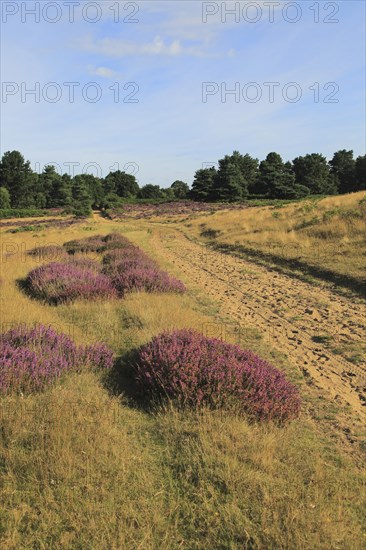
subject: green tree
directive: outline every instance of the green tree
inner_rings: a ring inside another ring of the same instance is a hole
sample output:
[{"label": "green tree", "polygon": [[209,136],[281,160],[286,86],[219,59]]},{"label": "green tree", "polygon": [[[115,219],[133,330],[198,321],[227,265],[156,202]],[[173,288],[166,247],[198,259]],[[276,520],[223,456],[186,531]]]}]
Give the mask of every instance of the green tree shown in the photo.
[{"label": "green tree", "polygon": [[307,187],[311,194],[333,194],[337,192],[337,188],[334,184],[334,180],[330,178],[329,166],[327,160],[322,154],[313,153],[298,157],[293,160],[293,168],[296,179],[296,183]]},{"label": "green tree", "polygon": [[49,205],[50,207],[59,208],[63,207],[67,209],[71,208],[73,200],[72,191],[72,179],[69,175],[65,173],[60,177],[54,179],[52,183]]},{"label": "green tree", "polygon": [[366,155],[362,156],[357,157],[356,161],[355,170],[356,186],[356,190],[365,190],[366,188]]},{"label": "green tree", "polygon": [[173,192],[173,197],[179,199],[183,199],[187,198],[189,192],[189,188],[188,184],[180,180],[175,180],[177,181],[173,182],[170,188]]},{"label": "green tree", "polygon": [[82,174],[74,177],[74,181],[79,181],[85,186],[92,201],[92,208],[100,208],[103,201],[104,193],[104,189],[102,183],[100,179],[91,174]]},{"label": "green tree", "polygon": [[43,194],[47,207],[55,207],[53,196],[54,196],[54,191],[57,186],[57,183],[62,180],[62,176],[57,173],[55,167],[52,165],[48,165],[44,167],[43,172],[39,176],[39,192]]},{"label": "green tree", "polygon": [[85,183],[82,179],[76,177],[73,179],[72,192],[72,197],[73,201],[72,205],[74,214],[79,217],[87,217],[91,215],[92,211],[92,199],[89,194],[87,187]]},{"label": "green tree", "polygon": [[161,188],[161,190],[162,198],[168,201],[172,201],[176,198],[173,190],[170,186],[169,188]]},{"label": "green tree", "polygon": [[226,155],[224,158],[219,160],[219,169],[214,184],[214,200],[228,200],[233,201],[247,198],[249,186],[253,186],[257,176],[258,166],[258,161],[252,158],[247,154],[243,156],[238,151],[234,151],[232,155]]},{"label": "green tree", "polygon": [[196,171],[192,187],[189,193],[189,197],[196,201],[207,201],[211,200],[213,189],[214,179],[217,173],[215,167],[206,168],[200,169]]},{"label": "green tree", "polygon": [[10,198],[10,194],[7,188],[3,187],[0,187],[0,208],[3,209],[8,209],[11,207]]},{"label": "green tree", "polygon": [[243,199],[245,197],[246,187],[245,181],[238,164],[230,161],[230,157],[226,157],[219,161],[219,169],[214,180],[213,193],[213,199],[223,201],[235,201]]},{"label": "green tree", "polygon": [[142,199],[158,199],[163,197],[160,187],[157,185],[147,184],[140,189],[138,193],[137,198]]},{"label": "green tree", "polygon": [[120,197],[116,194],[112,192],[104,196],[101,203],[101,208],[116,208],[122,205],[123,203],[123,198]]},{"label": "green tree", "polygon": [[259,170],[260,174],[258,180],[257,188],[259,193],[269,198],[287,199],[298,198],[305,196],[309,193],[309,189],[305,186],[300,185],[295,183],[295,177],[290,163],[284,163],[281,157],[278,153],[272,152],[267,155],[265,160],[260,163]]},{"label": "green tree", "polygon": [[119,170],[114,172],[110,172],[106,177],[104,181],[104,190],[105,194],[114,193],[121,197],[127,198],[131,198],[136,197],[139,191],[139,187],[137,182],[135,176],[126,173]]},{"label": "green tree", "polygon": [[8,189],[10,194],[11,204],[12,208],[25,208],[34,206],[34,196],[35,188],[37,184],[38,176],[32,172],[29,161],[25,161],[20,152],[16,151],[9,151],[4,153],[0,163],[0,185]]},{"label": "green tree", "polygon": [[242,175],[245,181],[244,192],[243,194],[244,198],[247,194],[251,194],[255,188],[259,175],[259,160],[250,156],[249,154],[245,154],[240,156],[239,163]]},{"label": "green tree", "polygon": [[339,150],[334,155],[330,163],[331,169],[330,171],[338,185],[338,190],[340,194],[349,193],[357,190],[356,177],[356,162],[353,157],[353,150]]}]

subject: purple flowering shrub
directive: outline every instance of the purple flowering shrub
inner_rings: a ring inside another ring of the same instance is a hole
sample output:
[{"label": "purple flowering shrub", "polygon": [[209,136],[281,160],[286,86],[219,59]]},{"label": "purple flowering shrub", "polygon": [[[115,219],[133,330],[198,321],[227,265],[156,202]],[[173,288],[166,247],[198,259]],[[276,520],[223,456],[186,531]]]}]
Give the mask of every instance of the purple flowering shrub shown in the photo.
[{"label": "purple flowering shrub", "polygon": [[155,337],[148,343],[139,348],[137,363],[137,379],[144,391],[151,395],[155,394],[177,400],[181,404],[196,407],[203,405],[216,408],[235,403],[241,411],[252,417],[262,420],[286,421],[297,417],[300,411],[300,396],[297,388],[285,378],[284,374],[273,366],[250,351],[214,338],[208,338],[192,330],[183,329],[163,333]]},{"label": "purple flowering shrub", "polygon": [[103,273],[107,274],[111,279],[113,284],[119,293],[123,295],[127,292],[139,291],[154,292],[171,292],[184,293],[186,289],[182,282],[159,268],[157,264],[139,248],[131,244],[123,249],[115,250],[104,255],[103,260]]},{"label": "purple flowering shrub", "polygon": [[89,265],[79,265],[77,259],[75,262],[59,263],[52,263],[40,266],[32,270],[28,275],[25,282],[28,292],[34,297],[55,305],[62,303],[69,303],[78,298],[91,300],[93,299],[104,298],[108,299],[116,296],[116,291],[108,277]]},{"label": "purple flowering shrub", "polygon": [[93,252],[98,253],[102,253],[106,251],[121,248],[129,244],[129,241],[121,235],[117,233],[113,233],[106,236],[97,235],[81,239],[72,240],[64,243],[64,247],[69,254],[84,253]]},{"label": "purple flowering shrub", "polygon": [[127,292],[141,291],[152,292],[172,292],[183,293],[185,290],[184,284],[179,280],[156,268],[150,268],[146,266],[135,265],[131,265],[127,268],[122,270],[118,270],[112,277],[113,286],[123,295]]},{"label": "purple flowering shrub", "polygon": [[102,262],[104,266],[104,270],[106,272],[115,270],[122,266],[132,263],[137,264],[138,262],[141,266],[142,263],[150,266],[155,265],[154,261],[145,254],[142,250],[135,246],[131,244],[122,249],[116,249],[105,254],[104,254]]},{"label": "purple flowering shrub", "polygon": [[179,201],[170,201],[154,204],[150,203],[134,204],[126,204],[120,207],[108,209],[108,217],[116,221],[130,219],[149,219],[153,217],[170,216],[188,216],[199,213],[214,212],[222,210],[237,210],[247,208],[246,204],[220,203],[214,203],[198,202],[191,200],[181,200]]},{"label": "purple flowering shrub", "polygon": [[104,246],[105,244],[102,239],[103,237],[99,235],[92,236],[82,239],[78,239],[72,240],[67,242],[63,245],[68,254],[75,255],[73,254],[79,253],[98,252],[102,252],[105,250]]},{"label": "purple flowering shrub", "polygon": [[5,395],[15,391],[24,393],[41,390],[61,377],[65,372],[78,372],[85,367],[94,371],[111,369],[114,361],[113,352],[103,343],[98,343],[88,346],[78,346],[66,335],[55,332],[52,328],[41,325],[31,328],[20,327],[9,331],[0,335],[0,394]]},{"label": "purple flowering shrub", "polygon": [[49,244],[51,245],[40,246],[36,247],[29,251],[28,250],[28,255],[29,255],[37,259],[39,262],[44,261],[58,261],[66,259],[68,257],[67,253],[63,247],[57,245]]},{"label": "purple flowering shrub", "polygon": [[[111,298],[119,296],[124,296],[126,292],[140,291],[155,292],[185,292],[185,287],[183,283],[160,269],[156,263],[140,249],[120,234],[114,233],[104,236],[96,236],[74,241],[69,241],[61,251],[64,255],[59,262],[55,261],[32,270],[28,275],[25,281],[25,287],[32,296],[52,304],[69,303],[78,298],[83,299]],[[49,253],[60,254],[60,247],[55,247],[43,247],[35,249],[30,253],[41,258]],[[105,253],[101,262],[82,256],[86,252]]]},{"label": "purple flowering shrub", "polygon": [[101,273],[101,265],[98,261],[84,257],[72,256],[67,259],[67,263],[80,268],[83,269],[91,270],[97,273]]}]

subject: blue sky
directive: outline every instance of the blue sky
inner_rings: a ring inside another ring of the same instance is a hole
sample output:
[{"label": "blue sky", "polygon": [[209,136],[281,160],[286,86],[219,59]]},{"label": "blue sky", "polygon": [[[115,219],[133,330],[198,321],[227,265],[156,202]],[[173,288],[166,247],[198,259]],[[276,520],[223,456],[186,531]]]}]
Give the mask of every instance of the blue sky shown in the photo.
[{"label": "blue sky", "polygon": [[[286,161],[310,152],[320,152],[329,158],[339,149],[353,149],[356,155],[365,154],[365,3],[361,1],[331,2],[262,2],[201,2],[196,0],[127,2],[107,1],[14,2],[2,0],[2,47],[1,152],[19,149],[35,168],[56,162],[64,172],[69,171],[68,163],[79,163],[74,172],[79,174],[90,163],[98,163],[104,176],[112,169],[120,168],[136,175],[140,185],[152,183],[167,187],[177,178],[192,184],[195,170],[236,150],[262,159],[271,151],[279,152]],[[70,102],[68,82],[74,82],[74,102]],[[38,86],[40,91],[38,98],[25,92]],[[275,83],[273,101],[269,98],[269,84]],[[28,10],[39,9],[39,23]],[[225,14],[225,5],[227,10],[237,7],[236,15]],[[212,91],[203,102],[203,88]],[[238,95],[224,93],[235,88]],[[92,102],[97,92],[100,100]]]}]

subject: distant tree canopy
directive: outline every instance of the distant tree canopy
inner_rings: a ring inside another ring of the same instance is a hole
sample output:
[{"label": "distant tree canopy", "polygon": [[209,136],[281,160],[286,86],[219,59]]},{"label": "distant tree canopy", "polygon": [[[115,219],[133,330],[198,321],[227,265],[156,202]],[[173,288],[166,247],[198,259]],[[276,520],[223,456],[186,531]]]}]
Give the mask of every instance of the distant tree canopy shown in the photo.
[{"label": "distant tree canopy", "polygon": [[117,207],[127,200],[180,200],[188,198],[197,201],[223,201],[228,202],[256,198],[296,199],[312,194],[327,194],[348,193],[365,189],[366,175],[366,155],[354,158],[353,150],[343,150],[336,151],[329,163],[324,156],[318,153],[312,153],[297,157],[291,162],[285,162],[278,153],[272,152],[262,161],[237,151],[225,156],[218,161],[217,167],[201,168],[196,171],[191,189],[184,181],[176,180],[167,188],[149,184],[140,188],[135,176],[119,170],[110,173],[103,179],[90,174],[80,174],[72,177],[67,174],[59,174],[53,165],[45,166],[41,174],[32,171],[30,164],[19,151],[8,151],[3,154],[0,164],[0,209],[43,208],[62,208],[81,217],[90,215],[92,208]]},{"label": "distant tree canopy", "polygon": [[325,157],[320,154],[313,153],[305,156],[295,158],[292,163],[297,183],[308,188],[311,194],[335,194],[337,191],[336,181],[331,177],[328,163]]},{"label": "distant tree canopy", "polygon": [[25,161],[20,152],[16,151],[4,153],[0,165],[0,176],[1,186],[6,188],[10,194],[11,206],[14,208],[23,208],[35,206],[35,200],[32,192],[37,186],[38,176],[32,172],[29,161]]},{"label": "distant tree canopy", "polygon": [[173,192],[173,197],[179,199],[183,199],[187,198],[189,192],[189,188],[188,184],[180,180],[175,180],[172,184],[170,188]]},{"label": "distant tree canopy", "polygon": [[109,173],[104,180],[104,189],[106,193],[116,193],[119,197],[130,198],[135,197],[139,191],[139,187],[137,182],[135,176],[126,173],[119,170],[117,171]]},{"label": "distant tree canopy", "polygon": [[137,198],[144,199],[157,199],[162,198],[162,193],[160,187],[157,185],[147,184],[140,189],[137,194]]},{"label": "distant tree canopy", "polygon": [[356,162],[353,157],[353,151],[341,150],[336,152],[330,162],[331,169],[331,173],[334,177],[339,193],[349,193],[358,190],[356,171]]}]

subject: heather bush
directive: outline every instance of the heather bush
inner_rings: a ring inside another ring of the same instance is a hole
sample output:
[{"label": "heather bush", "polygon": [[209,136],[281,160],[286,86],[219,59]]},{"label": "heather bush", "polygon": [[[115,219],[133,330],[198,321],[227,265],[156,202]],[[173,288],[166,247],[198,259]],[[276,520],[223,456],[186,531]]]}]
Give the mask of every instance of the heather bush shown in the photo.
[{"label": "heather bush", "polygon": [[49,244],[51,245],[40,246],[36,247],[29,251],[28,250],[28,255],[29,255],[37,259],[39,262],[44,261],[58,261],[66,259],[68,257],[67,253],[63,247],[57,245]]},{"label": "heather bush", "polygon": [[[53,246],[35,248],[29,253],[43,260],[48,255],[60,255],[63,261],[49,263],[31,271],[26,278],[25,287],[33,297],[44,300],[51,304],[69,303],[78,298],[88,299],[105,298],[111,298],[117,296],[124,296],[126,292],[140,291],[155,292],[185,292],[185,287],[183,283],[160,269],[154,261],[141,250],[120,234],[114,233],[104,236],[95,236],[65,243],[64,248]],[[103,257],[102,263],[82,256],[86,252],[106,252]]]},{"label": "heather bush", "polygon": [[181,293],[185,292],[185,287],[183,283],[160,269],[155,262],[140,249],[132,244],[122,249],[113,251],[106,254],[103,258],[103,272],[109,276],[114,286],[122,296],[127,292],[139,291],[154,292],[176,292]]},{"label": "heather bush", "polygon": [[107,214],[110,219],[114,220],[139,219],[148,219],[153,217],[168,216],[187,215],[220,211],[224,209],[236,210],[246,208],[245,204],[211,203],[197,202],[189,200],[181,200],[179,201],[165,202],[153,204],[154,203],[145,203],[125,204],[121,207],[109,209]]},{"label": "heather bush", "polygon": [[93,236],[82,239],[78,239],[72,240],[67,242],[63,245],[68,254],[73,255],[77,253],[98,252],[98,253],[106,251],[106,246],[102,239],[104,238],[98,234],[97,236]]},{"label": "heather bush", "polygon": [[144,391],[151,395],[163,396],[176,400],[181,404],[193,407],[207,406],[214,408],[234,404],[236,408],[250,416],[262,420],[286,421],[298,416],[300,409],[300,399],[298,389],[284,377],[283,373],[250,351],[214,338],[208,338],[192,330],[183,329],[160,334],[139,348],[136,368],[138,381]]},{"label": "heather bush", "polygon": [[68,257],[67,259],[67,263],[82,269],[91,270],[95,272],[96,273],[100,273],[102,268],[101,263],[97,261],[86,257],[80,257],[76,256]]},{"label": "heather bush", "polygon": [[103,343],[96,343],[90,346],[78,346],[66,335],[55,332],[52,328],[41,325],[32,328],[20,327],[9,331],[0,335],[0,393],[4,395],[14,392],[22,392],[39,391],[61,377],[65,372],[78,372],[85,367],[94,370],[112,369],[113,363],[113,352]]},{"label": "heather bush", "polygon": [[185,287],[183,283],[177,279],[168,275],[167,273],[162,271],[157,268],[137,265],[130,265],[130,266],[120,270],[111,275],[112,282],[116,289],[123,295],[127,292],[139,291],[154,292],[176,292],[181,293],[185,292]]},{"label": "heather bush", "polygon": [[126,238],[117,233],[112,233],[106,236],[97,235],[82,239],[78,239],[66,242],[64,246],[66,250],[69,254],[84,253],[93,252],[102,253],[108,250],[120,249],[130,244]]},{"label": "heather bush", "polygon": [[27,290],[33,297],[44,300],[50,304],[56,305],[62,303],[69,303],[76,299],[80,298],[89,300],[103,298],[108,299],[116,296],[116,291],[112,284],[110,279],[105,275],[100,273],[90,266],[78,265],[78,261],[73,262],[57,263],[56,262],[44,265],[34,269],[28,275],[25,282]]},{"label": "heather bush", "polygon": [[123,250],[124,251],[118,250],[106,254],[103,258],[103,273],[107,274],[113,278],[122,273],[126,273],[130,268],[153,268],[158,269],[155,263],[151,258],[146,255],[139,249],[135,247],[133,248],[130,247]]},{"label": "heather bush", "polygon": [[113,243],[118,243],[122,246],[130,246],[131,242],[125,237],[118,233],[113,233],[106,235],[103,239],[104,242],[110,245]]}]

